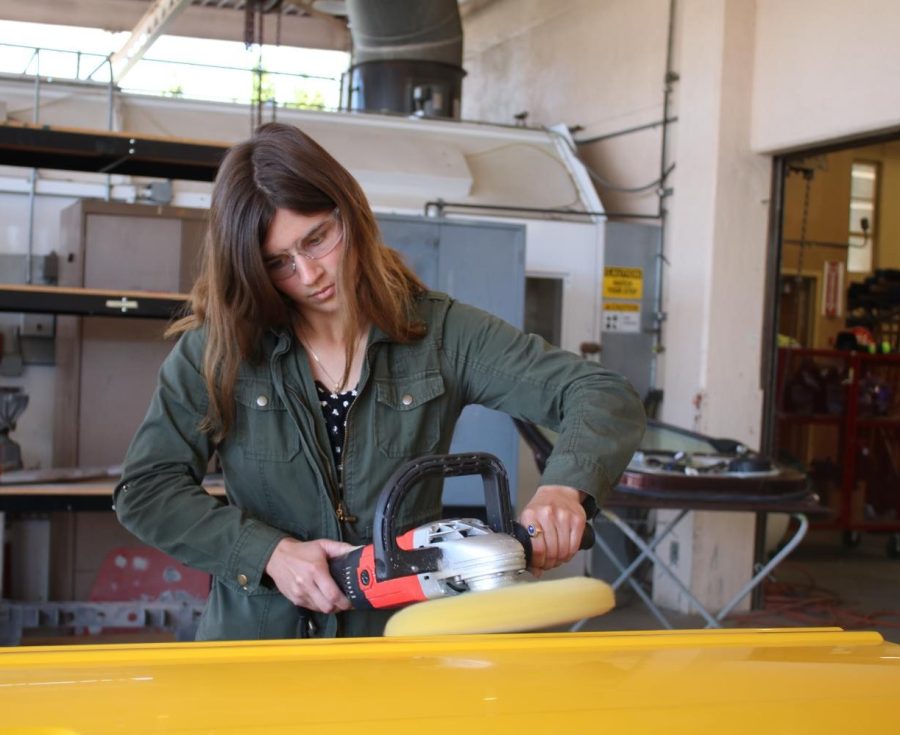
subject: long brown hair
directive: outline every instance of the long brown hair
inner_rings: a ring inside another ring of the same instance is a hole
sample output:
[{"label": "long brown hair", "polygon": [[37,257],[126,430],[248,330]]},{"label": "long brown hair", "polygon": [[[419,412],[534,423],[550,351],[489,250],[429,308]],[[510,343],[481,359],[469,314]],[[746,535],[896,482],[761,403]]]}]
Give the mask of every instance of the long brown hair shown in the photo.
[{"label": "long brown hair", "polygon": [[345,382],[348,378],[356,338],[365,323],[372,323],[396,341],[409,342],[421,338],[426,329],[414,316],[413,301],[426,287],[404,263],[398,253],[382,244],[375,217],[359,184],[347,170],[309,136],[292,126],[271,122],[260,127],[251,138],[231,148],[220,166],[213,189],[208,233],[203,249],[200,273],[190,295],[191,314],[175,322],[166,334],[173,335],[205,326],[207,333],[202,369],[210,399],[209,410],[201,427],[219,441],[230,431],[234,416],[234,389],[240,362],[261,360],[262,335],[271,327],[289,327],[296,316],[290,301],[273,286],[260,255],[277,208],[285,208],[306,216],[339,210],[343,228],[344,245],[339,272],[342,329],[346,348]]}]

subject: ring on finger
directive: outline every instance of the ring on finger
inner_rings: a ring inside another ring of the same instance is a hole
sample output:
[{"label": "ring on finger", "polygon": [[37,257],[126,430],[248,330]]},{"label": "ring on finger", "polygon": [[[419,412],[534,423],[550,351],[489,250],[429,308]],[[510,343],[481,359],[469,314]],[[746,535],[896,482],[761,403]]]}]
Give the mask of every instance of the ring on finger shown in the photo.
[{"label": "ring on finger", "polygon": [[528,534],[530,538],[535,538],[539,536],[543,533],[542,529],[538,525],[534,524],[529,524],[526,529]]}]

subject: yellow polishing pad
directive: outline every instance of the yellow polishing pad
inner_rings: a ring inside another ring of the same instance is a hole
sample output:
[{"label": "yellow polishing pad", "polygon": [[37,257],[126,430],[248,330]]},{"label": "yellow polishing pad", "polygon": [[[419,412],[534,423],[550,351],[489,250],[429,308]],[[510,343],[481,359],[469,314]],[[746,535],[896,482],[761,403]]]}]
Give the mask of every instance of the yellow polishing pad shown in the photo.
[{"label": "yellow polishing pad", "polygon": [[385,629],[385,636],[408,636],[515,632],[539,629],[576,621],[608,612],[615,604],[613,590],[607,583],[583,576],[549,581],[523,582],[488,591],[463,593],[457,596],[440,598],[412,605],[399,611],[390,618]]}]

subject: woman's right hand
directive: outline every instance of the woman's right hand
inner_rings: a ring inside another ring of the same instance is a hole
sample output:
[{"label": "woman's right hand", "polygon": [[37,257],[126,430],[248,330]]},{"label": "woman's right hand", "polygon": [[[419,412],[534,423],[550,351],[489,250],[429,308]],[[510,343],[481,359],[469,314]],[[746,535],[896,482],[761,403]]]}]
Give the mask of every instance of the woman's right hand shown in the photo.
[{"label": "woman's right hand", "polygon": [[347,543],[326,539],[320,539],[304,542],[285,537],[277,545],[264,570],[274,581],[280,592],[295,605],[309,610],[330,613],[351,609],[351,605],[329,573],[328,560],[352,551],[355,547]]}]

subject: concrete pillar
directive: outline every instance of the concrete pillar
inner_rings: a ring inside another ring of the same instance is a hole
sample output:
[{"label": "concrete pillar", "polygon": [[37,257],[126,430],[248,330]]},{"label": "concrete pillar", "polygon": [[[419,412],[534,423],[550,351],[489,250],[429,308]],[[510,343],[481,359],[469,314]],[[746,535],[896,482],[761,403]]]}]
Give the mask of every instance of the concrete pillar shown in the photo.
[{"label": "concrete pillar", "polygon": [[673,128],[674,192],[669,223],[667,255],[670,262],[666,283],[668,319],[665,332],[668,357],[664,367],[666,393],[664,419],[707,433],[732,436],[751,446],[758,446],[762,395],[759,382],[771,159],[750,151],[750,129],[755,3],[744,0],[681,0],[677,31],[679,36],[677,99],[679,123]]},{"label": "concrete pillar", "polygon": [[[759,380],[771,159],[750,152],[750,132],[754,46],[755,3],[744,0],[680,0],[677,20],[678,52],[676,57],[678,122],[673,135],[673,159],[676,163],[667,252],[668,261],[665,343],[663,419],[708,434],[734,438],[758,448],[762,394]],[[742,521],[714,512],[702,512],[689,519],[680,544],[682,560],[689,559],[684,580],[701,601],[715,610],[722,594],[732,587],[736,590],[750,575],[749,560],[753,543],[752,515]],[[672,598],[663,585],[660,603],[671,604]]]}]

